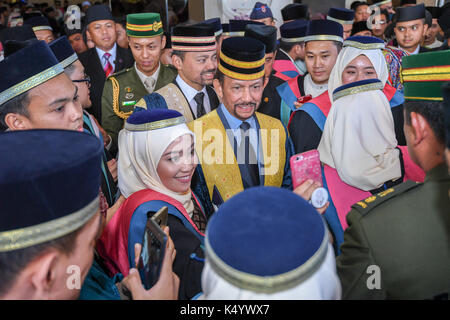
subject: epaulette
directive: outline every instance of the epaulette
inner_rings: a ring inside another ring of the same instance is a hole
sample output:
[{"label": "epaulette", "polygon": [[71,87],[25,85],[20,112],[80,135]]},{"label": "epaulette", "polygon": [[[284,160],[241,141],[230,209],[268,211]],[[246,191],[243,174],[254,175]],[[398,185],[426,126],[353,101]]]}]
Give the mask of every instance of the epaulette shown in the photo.
[{"label": "epaulette", "polygon": [[395,197],[407,191],[419,186],[423,183],[420,183],[409,180],[396,186],[385,190],[375,195],[371,196],[352,205],[352,208],[356,210],[364,216],[370,212],[374,208],[390,199]]},{"label": "epaulette", "polygon": [[178,68],[177,70],[176,67],[171,64],[163,64],[164,66],[170,69],[174,69],[173,70],[178,72]]},{"label": "epaulette", "polygon": [[128,69],[123,69],[108,76],[108,80],[111,77],[117,77],[117,76],[127,72],[132,68],[126,68]]}]

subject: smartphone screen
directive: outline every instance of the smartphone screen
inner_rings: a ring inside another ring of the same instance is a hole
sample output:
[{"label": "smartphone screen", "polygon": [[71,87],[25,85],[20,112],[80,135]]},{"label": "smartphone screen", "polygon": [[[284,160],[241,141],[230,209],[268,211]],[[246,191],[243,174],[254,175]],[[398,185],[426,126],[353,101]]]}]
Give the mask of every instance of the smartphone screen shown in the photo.
[{"label": "smartphone screen", "polygon": [[141,275],[141,279],[146,290],[150,289],[159,279],[167,241],[167,236],[158,225],[155,221],[149,218],[145,229],[138,269]]},{"label": "smartphone screen", "polygon": [[298,186],[305,182],[306,180],[310,179],[316,182],[322,187],[322,177],[320,159],[319,152],[316,150],[311,150],[306,152],[295,155],[291,157],[290,162],[292,177],[293,185],[294,189]]},{"label": "smartphone screen", "polygon": [[148,212],[147,215],[149,217],[159,225],[161,229],[164,229],[165,225],[166,227],[168,223],[168,207],[166,206],[162,207],[155,213],[153,212]]}]

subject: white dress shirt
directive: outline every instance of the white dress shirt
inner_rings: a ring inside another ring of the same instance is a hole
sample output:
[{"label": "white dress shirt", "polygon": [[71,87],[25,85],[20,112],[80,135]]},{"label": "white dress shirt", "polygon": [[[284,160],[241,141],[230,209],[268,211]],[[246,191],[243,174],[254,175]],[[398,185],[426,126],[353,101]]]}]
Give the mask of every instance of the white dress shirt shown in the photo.
[{"label": "white dress shirt", "polygon": [[208,94],[206,90],[206,86],[203,87],[201,91],[198,91],[189,85],[178,75],[175,79],[181,90],[185,96],[188,102],[195,117],[197,116],[197,104],[194,98],[198,92],[203,92],[204,94],[203,103],[205,110],[206,113],[210,112],[211,108]]},{"label": "white dress shirt", "polygon": [[102,67],[104,70],[107,64],[107,60],[103,57],[106,52],[107,52],[111,55],[109,59],[109,62],[112,64],[113,68],[113,72],[116,72],[115,67],[115,63],[117,55],[117,44],[115,43],[113,47],[110,51],[104,51],[102,50],[97,47],[95,47],[96,50],[100,60],[102,64]]},{"label": "white dress shirt", "polygon": [[143,73],[137,68],[136,62],[135,61],[134,65],[137,74],[146,89],[147,89],[148,93],[152,93],[154,91],[159,74],[161,65],[159,62],[157,70],[150,76],[147,76]]}]

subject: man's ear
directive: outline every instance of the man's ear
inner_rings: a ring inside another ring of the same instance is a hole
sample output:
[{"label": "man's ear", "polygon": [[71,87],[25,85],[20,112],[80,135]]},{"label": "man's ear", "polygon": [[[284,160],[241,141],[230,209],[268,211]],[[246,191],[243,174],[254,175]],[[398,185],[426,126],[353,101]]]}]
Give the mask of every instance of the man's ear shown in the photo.
[{"label": "man's ear", "polygon": [[59,253],[55,250],[49,250],[37,258],[28,265],[26,273],[29,280],[30,284],[34,291],[35,296],[43,299],[50,298],[54,287],[57,280],[57,265]]},{"label": "man's ear", "polygon": [[20,114],[14,113],[8,113],[5,117],[5,122],[9,129],[12,130],[24,130],[31,129],[30,123],[28,118]]},{"label": "man's ear", "polygon": [[218,79],[214,79],[213,82],[213,86],[215,90],[216,93],[222,102],[223,96],[223,94],[222,87],[219,80]]},{"label": "man's ear", "polygon": [[166,37],[163,33],[163,35],[161,35],[161,53],[163,49],[164,49],[166,45]]},{"label": "man's ear", "polygon": [[182,69],[182,62],[183,64],[181,57],[180,57],[177,55],[173,54],[171,58],[172,58],[172,62],[175,68],[179,71]]},{"label": "man's ear", "polygon": [[428,138],[428,137],[430,133],[430,128],[428,123],[423,116],[415,112],[411,112],[410,114],[411,122],[412,132],[414,136],[413,140],[413,144],[416,145],[420,144],[424,139]]},{"label": "man's ear", "polygon": [[424,24],[424,29],[422,37],[423,35],[423,38],[426,34],[429,28],[427,24]]}]

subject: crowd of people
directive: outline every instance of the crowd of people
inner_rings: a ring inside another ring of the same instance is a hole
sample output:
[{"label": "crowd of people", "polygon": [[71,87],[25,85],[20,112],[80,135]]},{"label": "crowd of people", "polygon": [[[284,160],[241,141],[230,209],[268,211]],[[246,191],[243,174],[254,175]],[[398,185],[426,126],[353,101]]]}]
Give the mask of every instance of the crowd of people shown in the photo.
[{"label": "crowd of people", "polygon": [[[247,20],[222,20],[188,21],[165,26],[160,10],[141,10],[122,16],[106,4],[85,2],[77,5],[11,3],[0,0],[0,197],[3,209],[0,215],[0,299],[162,299],[173,300],[210,299],[449,299],[450,261],[450,1],[440,7],[426,7],[415,0],[404,0],[395,8],[390,0],[354,1],[349,9],[331,6],[322,18],[312,15],[308,6],[297,1],[281,9],[283,23],[277,29],[270,5],[257,1]],[[167,240],[156,284],[147,288],[141,264],[147,221],[164,206],[168,209],[167,225],[162,227]],[[310,151],[318,152],[317,180],[296,177],[293,160]],[[314,195],[324,190],[329,199],[318,205]]]}]

